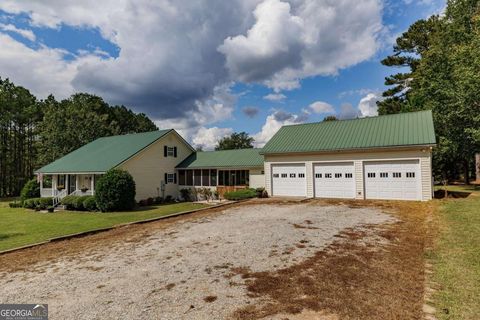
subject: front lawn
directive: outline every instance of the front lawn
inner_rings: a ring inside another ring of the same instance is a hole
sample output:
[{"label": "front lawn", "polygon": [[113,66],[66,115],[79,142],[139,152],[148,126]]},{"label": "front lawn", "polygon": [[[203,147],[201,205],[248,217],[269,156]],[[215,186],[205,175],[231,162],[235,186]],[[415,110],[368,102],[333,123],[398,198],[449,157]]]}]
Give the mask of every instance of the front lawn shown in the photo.
[{"label": "front lawn", "polygon": [[437,216],[439,228],[439,236],[431,258],[434,271],[433,280],[439,287],[434,296],[434,300],[437,311],[437,318],[442,319],[478,319],[480,312],[480,205],[480,192],[474,186],[451,186],[448,191],[472,192],[467,198],[457,199],[439,200],[439,208]]},{"label": "front lawn", "polygon": [[26,209],[20,208],[8,208],[8,201],[0,201],[0,251],[6,250],[48,240],[50,238],[103,228],[125,223],[159,217],[179,212],[197,209],[209,206],[204,204],[184,203],[180,203],[147,207],[143,207],[133,211],[125,212],[100,213],[78,212],[67,211],[52,213],[41,213]]}]

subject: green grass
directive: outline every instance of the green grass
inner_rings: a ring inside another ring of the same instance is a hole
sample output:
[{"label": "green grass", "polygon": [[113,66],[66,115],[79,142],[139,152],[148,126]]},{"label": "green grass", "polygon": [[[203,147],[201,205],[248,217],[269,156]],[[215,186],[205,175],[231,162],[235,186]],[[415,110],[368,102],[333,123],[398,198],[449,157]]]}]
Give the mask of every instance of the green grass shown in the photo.
[{"label": "green grass", "polygon": [[159,217],[178,212],[202,208],[208,206],[203,204],[185,203],[180,203],[147,207],[128,212],[96,213],[63,211],[65,212],[47,213],[41,213],[26,209],[20,208],[8,208],[8,201],[0,201],[0,251],[10,249],[44,241],[54,237],[78,233],[96,229],[108,227],[124,223],[137,221]]},{"label": "green grass", "polygon": [[478,319],[480,312],[480,192],[472,186],[450,186],[448,190],[473,192],[468,198],[440,200],[438,215],[440,229],[439,238],[431,257],[434,272],[433,281],[439,286],[439,290],[434,294],[434,298],[438,319]]}]

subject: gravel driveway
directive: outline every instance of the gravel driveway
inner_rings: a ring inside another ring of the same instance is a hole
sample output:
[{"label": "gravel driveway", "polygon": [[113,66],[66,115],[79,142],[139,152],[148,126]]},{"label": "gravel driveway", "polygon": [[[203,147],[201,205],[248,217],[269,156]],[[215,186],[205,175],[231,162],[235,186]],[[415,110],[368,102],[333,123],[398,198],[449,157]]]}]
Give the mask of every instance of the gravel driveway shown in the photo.
[{"label": "gravel driveway", "polygon": [[159,229],[147,236],[139,242],[117,241],[106,247],[91,252],[58,259],[48,264],[44,262],[27,271],[20,271],[4,274],[0,281],[0,296],[3,303],[49,303],[50,319],[153,319],[226,319],[237,308],[257,302],[255,298],[249,297],[243,285],[245,280],[236,271],[248,268],[252,271],[266,271],[286,267],[299,262],[330,244],[341,231],[347,228],[360,228],[364,225],[388,223],[392,217],[374,208],[351,208],[344,206],[322,206],[302,203],[298,204],[267,204],[245,205],[225,209],[222,214],[203,217],[193,221],[179,222],[165,229]]}]

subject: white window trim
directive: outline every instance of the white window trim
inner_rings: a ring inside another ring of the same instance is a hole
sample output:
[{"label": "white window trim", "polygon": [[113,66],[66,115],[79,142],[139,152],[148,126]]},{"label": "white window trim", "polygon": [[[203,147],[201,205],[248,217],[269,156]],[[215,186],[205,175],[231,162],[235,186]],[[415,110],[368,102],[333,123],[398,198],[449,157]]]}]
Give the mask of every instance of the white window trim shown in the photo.
[{"label": "white window trim", "polygon": [[167,146],[167,157],[174,157],[174,149],[176,148]]}]

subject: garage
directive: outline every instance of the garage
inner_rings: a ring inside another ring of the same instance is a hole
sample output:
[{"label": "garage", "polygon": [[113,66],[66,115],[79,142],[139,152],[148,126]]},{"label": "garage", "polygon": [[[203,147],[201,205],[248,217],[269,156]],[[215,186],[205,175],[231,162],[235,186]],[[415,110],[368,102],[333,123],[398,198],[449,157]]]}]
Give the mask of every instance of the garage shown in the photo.
[{"label": "garage", "polygon": [[272,165],[272,195],[277,196],[297,196],[306,197],[306,170],[304,164],[280,164],[278,165]]},{"label": "garage", "polygon": [[353,162],[348,162],[344,163],[332,163],[314,164],[314,192],[315,197],[324,198],[348,198],[352,199],[355,198],[355,187],[354,166]]},{"label": "garage", "polygon": [[421,200],[421,194],[420,166],[418,160],[398,160],[394,161],[386,161],[364,162],[365,199],[384,199],[407,200]]}]

